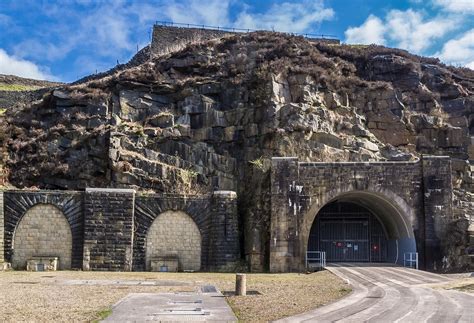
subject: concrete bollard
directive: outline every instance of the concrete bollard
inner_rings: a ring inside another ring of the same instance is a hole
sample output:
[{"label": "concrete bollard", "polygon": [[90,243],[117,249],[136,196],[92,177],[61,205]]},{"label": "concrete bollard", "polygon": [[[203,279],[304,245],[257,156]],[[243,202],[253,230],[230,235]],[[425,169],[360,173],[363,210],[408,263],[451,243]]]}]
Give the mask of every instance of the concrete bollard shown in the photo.
[{"label": "concrete bollard", "polygon": [[245,296],[246,294],[246,274],[236,274],[236,281],[235,294],[238,296]]}]

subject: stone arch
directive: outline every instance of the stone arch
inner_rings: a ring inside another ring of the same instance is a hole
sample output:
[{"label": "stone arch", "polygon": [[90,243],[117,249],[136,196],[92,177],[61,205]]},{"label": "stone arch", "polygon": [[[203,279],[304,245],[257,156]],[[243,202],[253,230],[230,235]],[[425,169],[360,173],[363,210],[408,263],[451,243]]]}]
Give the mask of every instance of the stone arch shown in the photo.
[{"label": "stone arch", "polygon": [[389,241],[390,248],[389,257],[389,262],[399,263],[403,263],[403,254],[406,252],[415,252],[417,248],[415,236],[415,231],[418,225],[414,209],[403,199],[392,192],[387,190],[381,189],[377,191],[363,190],[355,190],[345,191],[335,190],[328,192],[315,201],[310,208],[305,214],[301,234],[302,251],[306,252],[308,245],[308,241],[311,228],[318,214],[325,206],[337,201],[355,203],[371,211],[378,219],[382,223]]},{"label": "stone arch", "polygon": [[151,225],[146,235],[146,257],[145,262],[147,271],[151,269],[151,261],[153,258],[170,256],[178,258],[178,266],[179,270],[189,270],[196,271],[201,269],[201,263],[202,241],[201,233],[197,225],[191,217],[186,213],[182,211],[165,211],[156,218]]},{"label": "stone arch", "polygon": [[59,258],[59,269],[70,269],[72,256],[72,235],[71,228],[67,219],[63,212],[55,206],[51,204],[37,204],[27,210],[18,223],[13,234],[13,247],[12,266],[16,269],[25,269],[27,260],[34,256],[53,256]]}]

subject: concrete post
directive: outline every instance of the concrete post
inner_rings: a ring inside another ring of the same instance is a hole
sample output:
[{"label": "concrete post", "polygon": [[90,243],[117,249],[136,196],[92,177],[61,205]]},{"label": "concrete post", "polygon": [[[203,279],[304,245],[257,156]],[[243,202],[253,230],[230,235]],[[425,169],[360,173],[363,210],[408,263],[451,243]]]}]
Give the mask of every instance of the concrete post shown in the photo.
[{"label": "concrete post", "polygon": [[246,275],[244,274],[236,274],[236,287],[235,292],[236,296],[246,296]]}]

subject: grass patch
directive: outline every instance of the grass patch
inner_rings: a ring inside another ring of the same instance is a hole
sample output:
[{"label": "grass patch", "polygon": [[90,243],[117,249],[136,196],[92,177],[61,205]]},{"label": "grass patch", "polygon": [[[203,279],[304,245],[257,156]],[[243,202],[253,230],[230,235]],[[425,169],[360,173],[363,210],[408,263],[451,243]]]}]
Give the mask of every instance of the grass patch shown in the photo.
[{"label": "grass patch", "polygon": [[0,91],[29,91],[38,89],[41,87],[35,86],[24,85],[18,84],[12,84],[0,83]]},{"label": "grass patch", "polygon": [[260,157],[254,160],[249,161],[249,162],[253,167],[262,171],[265,171],[264,159],[263,156]]},{"label": "grass patch", "polygon": [[104,309],[99,312],[98,311],[97,317],[98,318],[94,320],[93,323],[97,323],[106,318],[112,314],[112,309],[110,308],[106,308],[108,309]]},{"label": "grass patch", "polygon": [[6,113],[7,109],[5,108],[0,108],[0,116],[2,116]]}]

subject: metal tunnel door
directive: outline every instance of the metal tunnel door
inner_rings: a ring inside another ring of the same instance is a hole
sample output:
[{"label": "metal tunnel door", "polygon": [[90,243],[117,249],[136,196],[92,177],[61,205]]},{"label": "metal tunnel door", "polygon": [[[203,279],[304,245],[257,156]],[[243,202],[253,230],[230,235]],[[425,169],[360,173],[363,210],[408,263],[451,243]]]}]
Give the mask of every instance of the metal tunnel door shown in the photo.
[{"label": "metal tunnel door", "polygon": [[325,219],[320,221],[320,242],[321,250],[326,251],[326,257],[327,261],[365,262],[369,261],[369,227],[368,229],[369,219],[361,220],[357,219],[351,220],[342,219],[332,220],[327,220]]},{"label": "metal tunnel door", "polygon": [[349,203],[335,202],[321,209],[312,227],[308,244],[308,251],[313,251],[317,250],[326,252],[326,260],[329,262],[371,262],[369,261],[381,262],[386,261],[386,239],[381,225],[374,215],[364,208],[354,203]]}]

